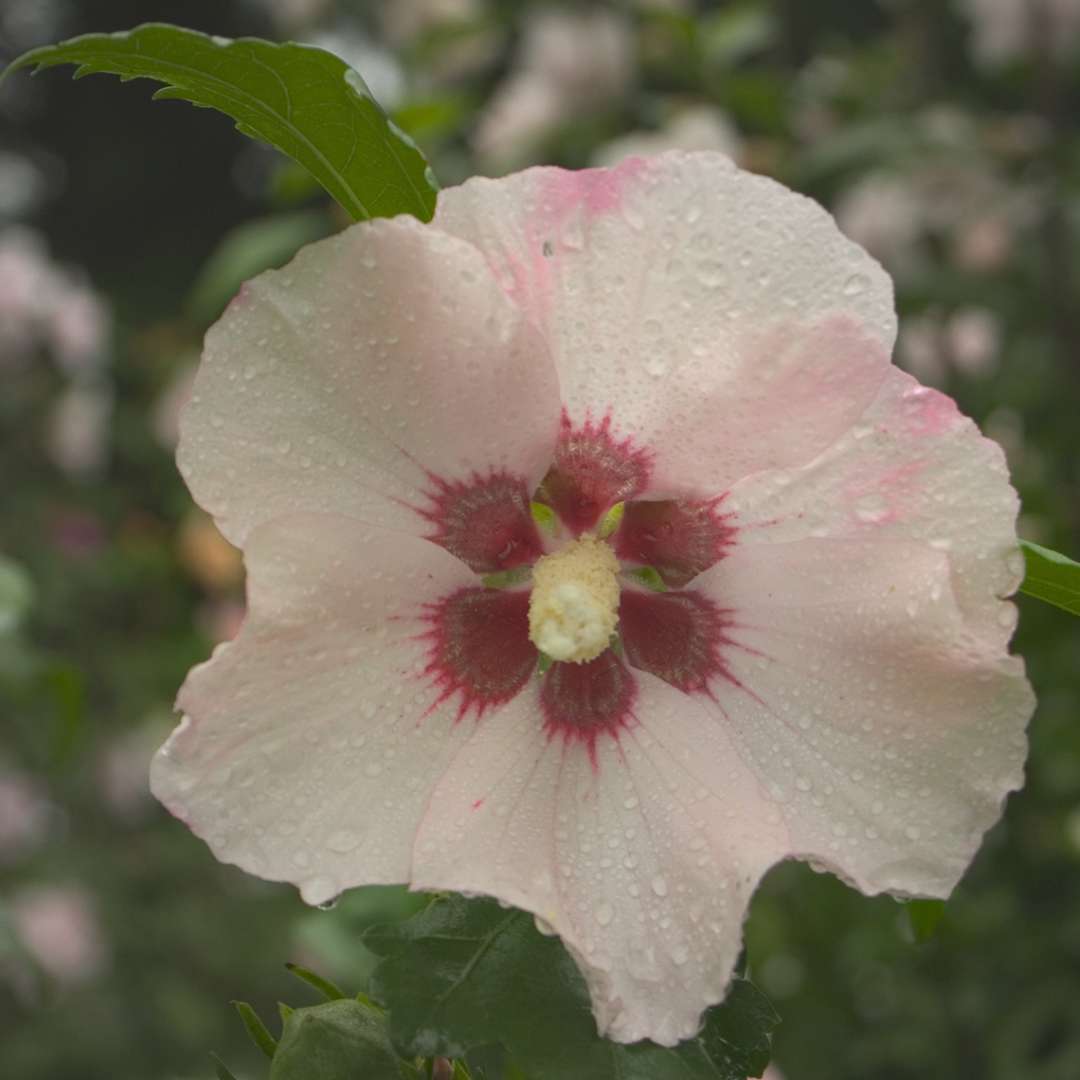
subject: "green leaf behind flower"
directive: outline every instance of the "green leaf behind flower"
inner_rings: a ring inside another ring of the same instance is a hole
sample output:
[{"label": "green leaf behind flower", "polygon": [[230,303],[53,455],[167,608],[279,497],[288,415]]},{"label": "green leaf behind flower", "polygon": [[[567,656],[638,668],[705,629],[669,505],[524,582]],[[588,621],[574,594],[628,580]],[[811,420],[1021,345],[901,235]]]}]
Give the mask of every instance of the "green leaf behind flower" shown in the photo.
[{"label": "green leaf behind flower", "polygon": [[426,909],[408,921],[367,931],[364,943],[383,958],[373,977],[372,994],[389,1009],[393,1039],[402,1048],[417,1054],[463,1057],[470,1049],[499,1041],[531,1080],[739,1080],[760,1075],[769,1062],[771,1033],[778,1019],[769,1002],[748,980],[734,978],[726,1002],[708,1012],[701,1034],[670,1050],[645,1041],[628,1046],[605,1040],[597,1034],[583,977],[558,939],[539,934],[530,916],[490,901],[448,896],[434,899]]},{"label": "green leaf behind flower", "polygon": [[1026,541],[1020,541],[1026,564],[1026,573],[1020,591],[1066,610],[1075,615],[1080,615],[1080,563],[1057,552]]},{"label": "green leaf behind flower", "polygon": [[417,1070],[398,1057],[390,1041],[383,1015],[353,999],[342,999],[311,1007],[296,1009],[287,1018],[270,1069],[269,1080],[395,1080],[411,1080],[420,1076]]},{"label": "green leaf behind flower", "polygon": [[434,212],[437,188],[426,160],[411,139],[393,125],[372,96],[361,76],[335,55],[314,47],[294,43],[278,44],[254,38],[224,39],[165,24],[148,23],[122,33],[86,35],[29,51],[11,62],[0,77],[25,67],[45,68],[65,64],[77,64],[76,78],[95,73],[117,74],[123,81],[144,77],[166,84],[153,97],[185,100],[226,113],[242,133],[276,147],[306,168],[355,220],[409,213],[426,222]]}]

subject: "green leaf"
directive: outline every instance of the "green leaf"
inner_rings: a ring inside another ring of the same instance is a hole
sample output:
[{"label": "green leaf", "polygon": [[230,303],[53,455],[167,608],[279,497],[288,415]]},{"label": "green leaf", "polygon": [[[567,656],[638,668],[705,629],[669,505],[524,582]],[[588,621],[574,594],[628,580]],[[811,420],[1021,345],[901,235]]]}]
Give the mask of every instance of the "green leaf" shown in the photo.
[{"label": "green leaf", "polygon": [[1026,573],[1020,588],[1021,592],[1057,606],[1075,615],[1080,615],[1080,563],[1050,549],[1025,541],[1021,541],[1021,548],[1025,557]]},{"label": "green leaf", "polygon": [[13,632],[22,622],[32,605],[34,592],[31,580],[21,566],[0,554],[0,635]]},{"label": "green leaf", "polygon": [[215,1066],[215,1071],[217,1080],[236,1080],[235,1076],[227,1067],[216,1054],[211,1053],[210,1056]]},{"label": "green leaf", "polygon": [[29,51],[11,62],[0,77],[34,64],[38,68],[76,63],[76,79],[92,73],[111,73],[123,79],[147,78],[166,84],[153,97],[185,100],[226,113],[242,133],[276,147],[306,168],[355,220],[409,213],[426,222],[433,215],[437,189],[430,168],[417,146],[388,119],[359,75],[337,56],[320,49],[294,43],[278,44],[254,38],[224,39],[165,24],[149,23],[124,32],[86,35]]},{"label": "green leaf", "polygon": [[394,926],[372,928],[364,942],[384,958],[374,974],[372,993],[388,1007],[395,1044],[422,1056],[464,1057],[471,1049],[499,1041],[531,1080],[743,1080],[764,1070],[769,1060],[770,1034],[778,1019],[767,999],[746,979],[734,979],[724,1004],[709,1011],[701,1034],[670,1050],[645,1041],[628,1047],[598,1037],[582,975],[558,939],[539,934],[530,915],[503,908],[494,901],[451,896],[436,898],[417,917]]},{"label": "green leaf", "polygon": [[214,322],[237,293],[243,283],[265,270],[282,266],[292,258],[303,245],[327,236],[332,230],[328,215],[316,210],[274,215],[244,223],[229,231],[202,267],[187,302],[187,310],[195,321],[205,326]]},{"label": "green leaf", "polygon": [[905,903],[905,907],[912,932],[916,942],[922,944],[932,939],[945,913],[946,905],[943,900],[913,900]]},{"label": "green leaf", "polygon": [[269,1080],[401,1080],[418,1077],[420,1073],[397,1055],[390,1040],[384,1016],[352,999],[342,999],[311,1007],[297,1009],[286,1020],[280,1041],[270,1069]]},{"label": "green leaf", "polygon": [[286,969],[294,976],[310,985],[322,994],[328,1001],[344,999],[347,995],[342,991],[331,981],[305,968],[293,963],[286,963]]},{"label": "green leaf", "polygon": [[250,1037],[257,1047],[269,1058],[273,1059],[278,1044],[250,1004],[240,1001],[231,1002],[239,1014]]}]

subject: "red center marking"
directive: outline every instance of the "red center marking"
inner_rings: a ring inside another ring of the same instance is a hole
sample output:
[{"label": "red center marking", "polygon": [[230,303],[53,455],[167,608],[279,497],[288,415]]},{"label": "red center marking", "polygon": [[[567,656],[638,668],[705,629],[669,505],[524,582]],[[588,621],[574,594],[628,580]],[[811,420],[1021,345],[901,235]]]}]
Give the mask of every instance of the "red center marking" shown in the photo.
[{"label": "red center marking", "polygon": [[646,488],[651,470],[651,455],[643,449],[635,449],[630,438],[616,440],[611,433],[611,418],[607,415],[599,425],[587,419],[582,427],[575,428],[564,410],[553,464],[540,486],[537,498],[551,506],[575,536],[595,527],[601,516],[613,505],[641,493]]},{"label": "red center marking", "polygon": [[617,555],[622,561],[653,566],[668,587],[680,588],[718,561],[732,544],[737,530],[730,522],[730,516],[721,515],[718,510],[722,497],[696,502],[678,500],[627,502],[621,525],[614,541]]},{"label": "red center marking", "polygon": [[731,613],[718,607],[704,595],[693,591],[656,593],[624,588],[620,598],[619,626],[627,660],[632,666],[648,671],[686,693],[703,693],[712,696],[712,682],[718,678],[737,686],[742,686],[731,672],[723,656],[723,648],[736,645],[728,633],[732,625]]},{"label": "red center marking", "polygon": [[486,476],[475,473],[466,481],[447,481],[432,473],[427,473],[434,489],[427,493],[432,505],[429,509],[415,509],[436,527],[427,538],[443,547],[478,573],[491,573],[533,563],[543,552],[543,545],[530,511],[530,496],[523,479],[503,471],[492,471]]},{"label": "red center marking", "polygon": [[596,765],[596,741],[603,735],[615,736],[633,720],[632,708],[637,695],[637,685],[632,673],[615,653],[610,649],[588,663],[554,663],[544,677],[540,699],[545,718],[545,728],[552,737],[559,736],[567,743],[579,743],[585,746],[595,769]]},{"label": "red center marking", "polygon": [[429,644],[429,658],[424,673],[440,691],[431,708],[459,694],[457,720],[473,712],[477,719],[490,709],[509,701],[521,691],[534,671],[538,654],[528,635],[528,611],[529,595],[527,591],[503,591],[466,586],[424,607],[424,618],[430,627],[422,636]]}]

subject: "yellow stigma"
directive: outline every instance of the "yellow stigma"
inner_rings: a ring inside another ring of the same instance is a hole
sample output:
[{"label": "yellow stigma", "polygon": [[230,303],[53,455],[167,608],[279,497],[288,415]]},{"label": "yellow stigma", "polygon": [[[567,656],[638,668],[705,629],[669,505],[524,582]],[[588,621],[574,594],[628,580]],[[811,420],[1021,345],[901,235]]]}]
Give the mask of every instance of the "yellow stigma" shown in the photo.
[{"label": "yellow stigma", "polygon": [[530,639],[539,650],[554,660],[582,663],[597,658],[607,647],[618,623],[619,588],[617,577],[619,565],[610,545],[590,537],[583,537],[556,553],[542,557],[533,567],[533,585],[529,608]]}]

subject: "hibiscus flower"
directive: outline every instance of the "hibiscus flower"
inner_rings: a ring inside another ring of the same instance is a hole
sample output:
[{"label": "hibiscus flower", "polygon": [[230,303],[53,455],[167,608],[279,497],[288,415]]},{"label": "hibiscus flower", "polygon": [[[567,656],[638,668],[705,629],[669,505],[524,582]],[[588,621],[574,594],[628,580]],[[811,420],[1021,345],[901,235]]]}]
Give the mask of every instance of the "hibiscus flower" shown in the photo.
[{"label": "hibiscus flower", "polygon": [[307,902],[324,903],[349,886],[382,882],[490,895],[530,911],[562,937],[588,981],[599,1029],[613,1038],[672,1044],[696,1031],[702,1010],[725,996],[751,892],[770,866],[790,856],[823,865],[866,893],[947,896],[1021,777],[1032,695],[1009,645],[1022,566],[1015,535],[1016,502],[1001,453],[945,398],[890,365],[895,319],[888,277],[816,204],[712,154],[673,154],[577,173],[547,167],[443,191],[433,223],[404,218],[358,224],[248,284],[211,332],[182,428],[178,462],[197,500],[246,555],[250,612],[240,635],[192,672],[178,696],[182,722],[154,762],[154,792],[224,860],[266,878],[296,882]]}]

